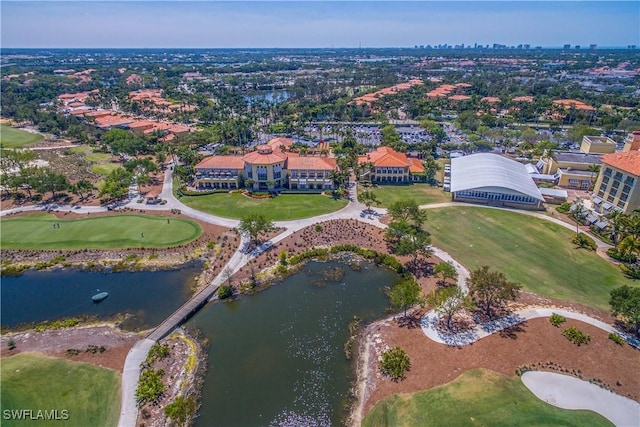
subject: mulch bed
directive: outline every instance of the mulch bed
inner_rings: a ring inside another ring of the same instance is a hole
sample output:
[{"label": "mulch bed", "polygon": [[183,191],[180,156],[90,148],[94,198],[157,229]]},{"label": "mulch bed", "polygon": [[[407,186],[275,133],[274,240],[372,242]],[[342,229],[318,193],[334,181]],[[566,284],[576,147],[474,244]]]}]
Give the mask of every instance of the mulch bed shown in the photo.
[{"label": "mulch bed", "polygon": [[[392,394],[413,392],[427,389],[447,383],[469,369],[485,368],[513,376],[518,366],[531,366],[536,369],[581,376],[586,380],[597,380],[621,395],[640,401],[640,377],[637,373],[637,368],[640,364],[640,352],[628,345],[621,346],[608,339],[608,334],[590,325],[569,318],[560,328],[553,327],[547,319],[542,318],[528,321],[513,327],[505,333],[497,333],[464,347],[451,347],[434,342],[427,338],[419,327],[402,327],[395,321],[383,322],[371,332],[378,342],[370,360],[370,372],[376,373],[369,388],[368,398],[365,405],[365,414],[375,403]],[[406,351],[411,359],[411,369],[403,381],[395,382],[381,376],[376,365],[380,352],[398,345]],[[577,347],[560,334],[563,330],[573,325],[591,337],[591,343]]]}]

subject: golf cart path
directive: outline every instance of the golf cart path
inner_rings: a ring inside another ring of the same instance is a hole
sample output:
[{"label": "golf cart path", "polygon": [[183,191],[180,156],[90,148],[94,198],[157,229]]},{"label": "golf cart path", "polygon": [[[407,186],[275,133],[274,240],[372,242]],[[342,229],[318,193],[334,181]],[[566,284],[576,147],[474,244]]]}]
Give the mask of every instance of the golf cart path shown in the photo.
[{"label": "golf cart path", "polygon": [[640,403],[625,397],[616,394],[591,383],[574,377],[556,373],[537,371],[530,371],[522,374],[521,379],[525,386],[539,399],[554,406],[564,409],[577,410],[588,410],[596,412],[606,418],[617,426],[640,426]]}]

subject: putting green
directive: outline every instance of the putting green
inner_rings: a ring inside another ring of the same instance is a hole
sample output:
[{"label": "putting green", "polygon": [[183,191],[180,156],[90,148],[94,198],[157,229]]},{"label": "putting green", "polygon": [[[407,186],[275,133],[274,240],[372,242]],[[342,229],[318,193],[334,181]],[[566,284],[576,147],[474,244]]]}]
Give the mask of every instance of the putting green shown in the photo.
[{"label": "putting green", "polygon": [[5,148],[18,148],[27,145],[37,143],[43,139],[42,135],[30,133],[19,129],[13,128],[7,125],[0,125],[0,143]]},{"label": "putting green", "polygon": [[61,220],[50,214],[37,214],[3,220],[0,223],[0,243],[4,249],[72,249],[95,248],[99,249],[150,248],[159,248],[182,245],[197,239],[202,233],[202,227],[194,221],[160,216],[138,215],[122,215],[91,217],[69,220]]},{"label": "putting green", "polygon": [[489,370],[475,369],[464,373],[448,384],[428,390],[409,394],[393,395],[379,402],[363,420],[362,426],[465,426],[470,425],[481,426],[612,426],[610,422],[603,417],[591,411],[574,411],[557,408],[540,400],[523,385],[519,377],[509,377]]},{"label": "putting green", "polygon": [[[22,353],[11,357],[2,359],[0,385],[2,390],[1,403],[3,413],[2,426],[10,426],[115,426],[118,420],[120,404],[120,375],[115,371],[87,364],[46,357],[36,353]],[[16,419],[21,415],[22,419]]]}]

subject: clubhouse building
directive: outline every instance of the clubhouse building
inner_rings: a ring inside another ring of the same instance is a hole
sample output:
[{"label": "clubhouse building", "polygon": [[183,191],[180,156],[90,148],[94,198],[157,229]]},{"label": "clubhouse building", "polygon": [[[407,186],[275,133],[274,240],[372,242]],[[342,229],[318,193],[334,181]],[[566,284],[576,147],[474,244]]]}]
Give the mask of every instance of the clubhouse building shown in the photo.
[{"label": "clubhouse building", "polygon": [[321,156],[302,156],[298,153],[290,151],[294,140],[287,138],[274,138],[266,144],[260,145],[255,150],[244,155],[216,155],[205,158],[195,166],[194,186],[199,190],[216,189],[236,189],[245,187],[257,191],[265,191],[277,188],[286,188],[294,190],[333,190],[334,186],[330,173],[338,169],[335,157],[329,155]]},{"label": "clubhouse building", "polygon": [[545,199],[524,165],[497,154],[482,153],[451,159],[451,191],[453,200],[487,205],[537,210],[542,209]]},{"label": "clubhouse building", "polygon": [[[292,150],[293,140],[289,138],[274,138],[266,144],[260,145],[255,150],[243,155],[216,155],[207,157],[195,166],[194,186],[199,190],[218,189],[233,189],[246,188],[256,191],[265,191],[282,188],[294,190],[312,190],[319,191],[335,189],[331,173],[338,170],[336,158],[327,150],[325,155],[303,155]],[[372,181],[380,183],[407,183],[424,179],[424,167],[418,159],[411,158],[388,147],[380,147],[365,156],[360,156],[358,160],[360,164],[367,163],[370,167],[363,175]]]}]

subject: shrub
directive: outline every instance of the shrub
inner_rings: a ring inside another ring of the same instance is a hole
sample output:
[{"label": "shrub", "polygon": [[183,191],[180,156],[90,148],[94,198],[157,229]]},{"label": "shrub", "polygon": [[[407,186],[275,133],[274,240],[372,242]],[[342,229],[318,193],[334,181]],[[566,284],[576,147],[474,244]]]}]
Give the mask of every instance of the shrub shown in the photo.
[{"label": "shrub", "polygon": [[567,202],[565,202],[556,207],[556,210],[561,213],[565,214],[569,212],[571,207],[571,203]]},{"label": "shrub", "polygon": [[285,266],[287,265],[287,252],[283,250],[279,255],[279,259],[280,265]]},{"label": "shrub", "polygon": [[624,338],[620,335],[616,333],[609,333],[608,338],[613,341],[617,344],[619,345],[623,345],[625,342]]},{"label": "shrub", "polygon": [[565,329],[561,334],[566,337],[569,341],[579,346],[582,344],[588,344],[590,341],[590,336],[577,329],[576,327],[572,327]]},{"label": "shrub", "polygon": [[633,264],[637,261],[637,257],[634,253],[624,254],[618,252],[616,248],[611,248],[607,250],[608,257],[609,256],[618,261],[625,263]]},{"label": "shrub", "polygon": [[196,407],[196,402],[193,396],[190,396],[186,398],[182,396],[178,396],[172,403],[165,406],[164,411],[165,415],[174,421],[178,425],[185,425],[186,421],[192,416],[195,411]]},{"label": "shrub", "polygon": [[322,232],[323,230],[323,229],[322,225],[318,224],[316,224],[315,227],[315,231],[318,232]]},{"label": "shrub", "polygon": [[632,279],[639,280],[640,280],[640,266],[638,265],[632,265],[620,264],[619,267],[625,276],[626,276]]},{"label": "shrub", "polygon": [[404,373],[410,369],[410,359],[406,352],[399,347],[395,347],[384,352],[380,361],[379,362],[379,366],[382,373],[390,377],[395,381],[398,381],[404,378]]},{"label": "shrub", "polygon": [[12,350],[16,348],[16,345],[14,340],[13,339],[9,339],[7,342],[7,346],[9,350]]},{"label": "shrub", "polygon": [[142,373],[140,377],[135,395],[138,406],[142,406],[148,402],[156,402],[161,396],[164,393],[165,387],[162,381],[162,377],[165,371],[161,370],[145,369]]},{"label": "shrub", "polygon": [[578,247],[583,248],[594,251],[598,248],[594,240],[590,237],[583,233],[580,233],[572,239],[572,243],[576,244]]},{"label": "shrub", "polygon": [[146,359],[146,364],[150,365],[169,356],[169,349],[168,345],[164,344],[162,345],[158,344],[154,344],[150,349]]},{"label": "shrub", "polygon": [[549,319],[550,322],[553,326],[558,327],[567,320],[562,316],[556,313],[552,313],[552,314]]},{"label": "shrub", "polygon": [[218,293],[218,297],[221,299],[225,299],[231,297],[233,294],[233,287],[230,285],[221,285],[219,288]]}]

